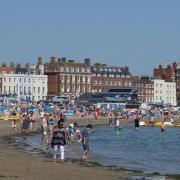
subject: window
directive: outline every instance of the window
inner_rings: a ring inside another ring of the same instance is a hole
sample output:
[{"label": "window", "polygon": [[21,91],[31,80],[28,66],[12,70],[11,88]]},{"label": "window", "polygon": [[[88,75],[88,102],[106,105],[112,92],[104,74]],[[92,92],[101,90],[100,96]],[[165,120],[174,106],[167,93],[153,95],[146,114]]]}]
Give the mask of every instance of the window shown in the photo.
[{"label": "window", "polygon": [[90,77],[88,75],[87,79],[87,83],[90,84]]},{"label": "window", "polygon": [[11,82],[11,78],[9,78],[9,82]]},{"label": "window", "polygon": [[21,78],[19,78],[19,82],[21,82]]},{"label": "window", "polygon": [[38,87],[38,93],[40,93],[40,87]]},{"label": "window", "polygon": [[9,93],[11,93],[11,86],[9,86]]},{"label": "window", "polygon": [[89,93],[91,90],[91,86],[88,85],[87,90]]},{"label": "window", "polygon": [[79,72],[79,68],[76,68],[76,72]]},{"label": "window", "polygon": [[43,95],[45,92],[45,87],[43,87]]},{"label": "window", "polygon": [[14,78],[14,83],[16,80],[16,78]]},{"label": "window", "polygon": [[30,77],[28,80],[30,84]]},{"label": "window", "polygon": [[22,96],[22,87],[20,85],[20,93]]},{"label": "window", "polygon": [[113,85],[116,85],[116,81],[115,82],[114,80]]},{"label": "window", "polygon": [[70,90],[70,86],[68,85],[66,85],[66,92],[68,92],[69,94]]},{"label": "window", "polygon": [[88,68],[86,70],[88,74],[90,71],[90,69]]},{"label": "window", "polygon": [[84,82],[86,81],[86,77],[84,75],[82,78],[83,83]]},{"label": "window", "polygon": [[72,85],[72,92],[75,92],[75,85]]},{"label": "window", "polygon": [[64,77],[65,76],[61,75],[61,80],[64,81]]},{"label": "window", "polygon": [[64,84],[61,84],[61,92],[64,92]]},{"label": "window", "polygon": [[66,82],[69,83],[70,81],[70,76],[68,74],[66,77]]},{"label": "window", "polygon": [[76,76],[72,75],[72,80],[73,84],[75,81],[75,77]]},{"label": "window", "polygon": [[6,82],[6,78],[4,78],[4,82]]},{"label": "window", "polygon": [[35,89],[37,88],[33,87],[33,92],[35,93],[36,92]]},{"label": "window", "polygon": [[32,92],[31,91],[31,88],[29,86],[28,88],[28,93]]},{"label": "window", "polygon": [[86,88],[84,84],[82,87],[83,94],[84,93],[86,92]]},{"label": "window", "polygon": [[77,81],[80,81],[80,76],[77,76]]},{"label": "window", "polygon": [[26,83],[26,78],[24,78],[24,83]]},{"label": "window", "polygon": [[16,86],[14,86],[13,94],[14,93],[16,92]]},{"label": "window", "polygon": [[4,86],[4,93],[6,93],[6,86]]}]

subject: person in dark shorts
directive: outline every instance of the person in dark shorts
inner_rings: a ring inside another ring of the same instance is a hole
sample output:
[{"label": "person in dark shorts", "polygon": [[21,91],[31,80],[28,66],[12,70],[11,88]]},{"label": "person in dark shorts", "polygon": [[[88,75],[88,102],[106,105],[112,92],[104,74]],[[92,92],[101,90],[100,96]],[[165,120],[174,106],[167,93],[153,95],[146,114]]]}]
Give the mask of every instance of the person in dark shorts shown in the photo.
[{"label": "person in dark shorts", "polygon": [[82,159],[85,160],[89,159],[88,158],[89,146],[89,133],[92,131],[93,127],[91,124],[88,124],[84,130],[82,131],[81,135],[81,139],[83,147],[83,151],[84,150],[82,155]]},{"label": "person in dark shorts", "polygon": [[134,121],[135,125],[135,130],[138,131],[139,129],[139,117],[137,115]]}]

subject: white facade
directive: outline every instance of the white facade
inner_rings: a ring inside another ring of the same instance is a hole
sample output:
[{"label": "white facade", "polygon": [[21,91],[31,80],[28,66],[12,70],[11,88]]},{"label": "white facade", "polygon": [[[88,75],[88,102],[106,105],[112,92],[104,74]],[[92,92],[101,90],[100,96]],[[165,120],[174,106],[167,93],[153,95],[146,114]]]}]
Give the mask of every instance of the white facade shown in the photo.
[{"label": "white facade", "polygon": [[31,75],[32,79],[32,100],[36,101],[41,100],[45,100],[47,95],[47,75]]},{"label": "white facade", "polygon": [[174,106],[178,105],[177,104],[176,99],[176,83],[174,82],[167,82],[164,80],[156,79],[152,80],[154,81],[154,103],[157,103],[170,104]]},{"label": "white facade", "polygon": [[[19,74],[3,74],[1,75],[2,79],[2,93],[5,94],[16,94],[18,99],[21,100],[32,100],[36,101],[41,100],[46,98],[47,94],[47,76],[45,75],[37,75]],[[34,88],[35,86],[35,90]],[[37,88],[37,92],[36,90]]]}]

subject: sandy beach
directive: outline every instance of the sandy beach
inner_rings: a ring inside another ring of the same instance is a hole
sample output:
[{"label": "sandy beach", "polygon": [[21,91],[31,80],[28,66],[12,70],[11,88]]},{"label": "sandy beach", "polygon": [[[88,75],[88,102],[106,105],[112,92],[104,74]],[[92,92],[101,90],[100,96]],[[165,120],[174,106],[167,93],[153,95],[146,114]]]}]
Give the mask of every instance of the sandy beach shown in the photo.
[{"label": "sandy beach", "polygon": [[[66,162],[63,164],[50,158],[45,157],[15,149],[8,147],[8,144],[2,142],[3,137],[8,136],[12,136],[16,133],[19,133],[19,122],[16,131],[10,128],[8,121],[0,121],[0,135],[1,139],[0,150],[0,179],[12,180],[16,179],[33,180],[57,180],[61,179],[66,180],[73,180],[77,179],[82,180],[88,179],[101,180],[99,179],[107,180],[112,179],[110,180],[121,179],[127,179],[133,173],[121,170],[117,171],[108,170],[97,166],[93,167],[89,167],[84,164],[80,164],[68,162]],[[108,120],[103,119],[99,119],[98,121],[86,119],[77,120],[79,124],[84,125],[90,122],[94,125],[99,124],[107,124]],[[75,120],[70,118],[69,122]]]}]

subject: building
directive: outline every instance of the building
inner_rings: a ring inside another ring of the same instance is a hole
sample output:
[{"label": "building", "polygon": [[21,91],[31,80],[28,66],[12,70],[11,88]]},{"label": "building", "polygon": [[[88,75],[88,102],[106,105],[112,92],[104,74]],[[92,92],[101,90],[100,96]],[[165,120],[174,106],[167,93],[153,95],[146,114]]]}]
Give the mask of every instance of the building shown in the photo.
[{"label": "building", "polygon": [[176,73],[176,77],[175,80],[176,78],[176,83],[177,93],[179,93],[180,91],[180,63],[178,63],[176,67],[176,71],[175,75]]},{"label": "building", "polygon": [[111,87],[127,86],[131,86],[132,84],[131,74],[128,67],[114,67],[108,66],[104,64],[95,64],[92,68],[91,88],[91,91],[94,92],[101,92]]},{"label": "building", "polygon": [[84,93],[92,91],[91,90],[91,72],[90,59],[84,59],[83,63],[76,62],[73,60],[66,60],[66,58],[61,58],[57,60],[56,59],[55,57],[51,57],[50,62],[46,64],[45,65],[45,73],[48,77],[48,95],[63,96],[67,96],[70,98],[74,98]]},{"label": "building", "polygon": [[174,82],[168,82],[164,80],[160,79],[156,79],[152,80],[154,81],[154,103],[160,103],[164,105],[171,105],[176,106],[177,102],[176,101],[176,83]]},{"label": "building", "polygon": [[82,95],[77,99],[77,103],[89,104],[90,103],[97,103],[97,105],[99,108],[112,109],[133,108],[138,108],[139,106],[137,99],[138,101],[138,93],[139,89],[135,87],[127,87],[126,86],[122,87],[110,88],[102,92],[90,93],[86,93]]},{"label": "building", "polygon": [[154,68],[154,72],[153,76],[154,78],[163,79],[166,81],[175,81],[175,75],[177,64],[178,63],[174,62],[170,65],[169,63],[167,66],[168,67],[162,67],[162,65],[158,65],[160,66],[158,68]]},{"label": "building", "polygon": [[1,75],[2,89],[2,94],[16,95],[19,101],[20,100],[32,100],[36,101],[41,100],[46,98],[47,94],[47,76],[45,75],[37,75],[19,74],[3,74]]},{"label": "building", "polygon": [[48,79],[47,75],[30,75],[32,79],[32,100],[37,101],[41,100],[45,100],[47,96],[48,86]]},{"label": "building", "polygon": [[11,68],[10,67],[6,67],[0,66],[0,74],[11,74],[12,72]]},{"label": "building", "polygon": [[44,66],[43,62],[42,57],[38,57],[37,64],[33,64],[25,63],[25,64],[23,67],[20,63],[16,64],[13,62],[10,63],[10,67],[9,68],[11,69],[12,73],[17,74],[27,74],[42,75],[44,74]]},{"label": "building", "polygon": [[136,77],[134,77],[133,81],[133,85],[138,88],[139,88],[139,91],[138,98],[140,102],[153,103],[154,101],[154,82],[150,79],[151,78],[147,76],[143,76],[139,78],[139,77],[134,78]]}]

